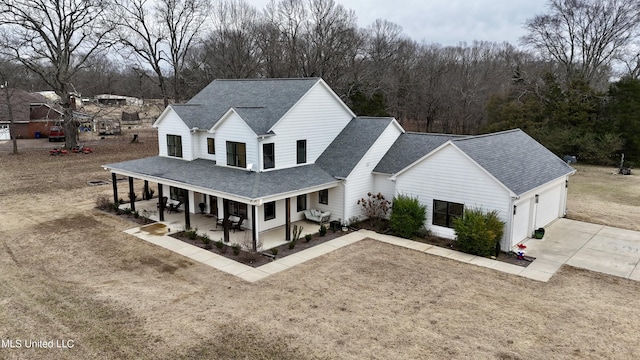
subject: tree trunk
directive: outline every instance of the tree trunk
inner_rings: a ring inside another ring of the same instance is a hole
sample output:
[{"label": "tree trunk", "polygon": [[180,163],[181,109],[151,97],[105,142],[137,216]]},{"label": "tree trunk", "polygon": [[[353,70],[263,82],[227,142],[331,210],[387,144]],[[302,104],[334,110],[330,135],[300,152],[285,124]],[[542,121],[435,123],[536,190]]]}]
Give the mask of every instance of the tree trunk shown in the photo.
[{"label": "tree trunk", "polygon": [[15,134],[15,126],[13,114],[13,107],[11,102],[11,98],[8,87],[5,84],[4,89],[6,102],[10,125],[9,126],[10,138],[12,139],[13,147],[13,154],[17,154],[18,152],[17,142],[17,138]]}]

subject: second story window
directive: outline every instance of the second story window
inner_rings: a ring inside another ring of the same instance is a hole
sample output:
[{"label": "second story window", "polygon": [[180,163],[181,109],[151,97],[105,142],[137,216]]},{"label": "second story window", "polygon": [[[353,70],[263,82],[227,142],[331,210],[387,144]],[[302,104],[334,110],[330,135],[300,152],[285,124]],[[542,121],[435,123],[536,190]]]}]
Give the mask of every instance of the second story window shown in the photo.
[{"label": "second story window", "polygon": [[275,167],[274,144],[272,143],[268,143],[270,144],[263,144],[263,168],[266,169],[270,169]]},{"label": "second story window", "polygon": [[212,138],[207,138],[207,148],[208,154],[215,154],[215,140]]},{"label": "second story window", "polygon": [[181,159],[182,155],[182,149],[181,136],[177,135],[171,135],[167,134],[167,152],[168,156],[180,157]]},{"label": "second story window", "polygon": [[307,147],[306,140],[298,140],[297,143],[296,147],[297,151],[297,164],[299,164],[306,163],[307,159]]},{"label": "second story window", "polygon": [[242,167],[242,168],[246,167],[246,143],[232,142],[226,141],[227,157],[227,165],[237,167]]}]

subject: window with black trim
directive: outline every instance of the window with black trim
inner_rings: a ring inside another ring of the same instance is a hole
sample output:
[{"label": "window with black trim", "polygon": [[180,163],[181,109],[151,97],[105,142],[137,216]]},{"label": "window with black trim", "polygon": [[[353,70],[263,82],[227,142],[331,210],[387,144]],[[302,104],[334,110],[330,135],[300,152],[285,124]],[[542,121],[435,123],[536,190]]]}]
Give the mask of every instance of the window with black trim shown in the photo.
[{"label": "window with black trim", "polygon": [[208,154],[215,154],[215,142],[214,138],[207,138],[207,148]]},{"label": "window with black trim", "polygon": [[464,208],[464,204],[450,202],[438,200],[434,199],[433,204],[433,214],[432,221],[433,225],[442,226],[444,227],[453,228],[453,220],[459,218],[463,218]]},{"label": "window with black trim", "polygon": [[184,201],[186,195],[186,191],[187,190],[176,187],[170,186],[170,198],[171,200],[180,201]]},{"label": "window with black trim", "polygon": [[319,193],[319,203],[322,204],[328,205],[328,189],[324,189],[326,190],[320,190]]},{"label": "window with black trim", "polygon": [[275,219],[276,215],[276,206],[275,201],[271,202],[264,203],[264,220],[266,221],[270,220]]},{"label": "window with black trim", "polygon": [[305,194],[301,195],[298,195],[297,198],[297,212],[303,211],[307,209],[307,195]]},{"label": "window with black trim", "polygon": [[229,210],[229,214],[228,215],[240,217],[241,216],[245,218],[246,220],[247,216],[247,204],[229,200],[228,205]]},{"label": "window with black trim", "polygon": [[227,157],[227,165],[237,167],[242,167],[242,168],[246,167],[246,144],[244,143],[226,141]]},{"label": "window with black trim", "polygon": [[181,136],[177,135],[172,135],[166,134],[167,140],[167,152],[168,156],[180,157],[181,159],[182,155],[182,149]]},{"label": "window with black trim", "polygon": [[269,143],[267,144],[263,144],[263,165],[264,169],[270,169],[275,167],[274,143]]},{"label": "window with black trim", "polygon": [[297,164],[306,163],[307,159],[307,150],[306,152],[307,147],[306,140],[297,140],[296,151],[297,149]]}]

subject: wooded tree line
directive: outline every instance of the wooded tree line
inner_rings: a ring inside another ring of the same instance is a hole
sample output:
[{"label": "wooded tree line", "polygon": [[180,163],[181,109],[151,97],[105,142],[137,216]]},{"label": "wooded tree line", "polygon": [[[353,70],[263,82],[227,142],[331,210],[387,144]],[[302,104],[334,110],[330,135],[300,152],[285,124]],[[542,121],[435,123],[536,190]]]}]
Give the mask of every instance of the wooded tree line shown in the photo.
[{"label": "wooded tree line", "polygon": [[545,14],[533,15],[524,26],[528,32],[519,47],[506,43],[477,42],[448,46],[418,42],[404,35],[401,26],[382,19],[359,29],[355,13],[332,0],[273,0],[262,10],[243,0],[8,0],[0,5],[0,39],[4,45],[0,52],[7,63],[20,63],[24,71],[9,81],[29,90],[49,88],[66,95],[73,90],[88,96],[104,92],[148,98],[165,98],[165,104],[187,100],[215,78],[292,77],[322,77],[358,115],[394,116],[409,130],[469,134],[520,127],[559,154],[573,154],[594,162],[611,162],[616,154],[624,150],[628,158],[640,159],[640,120],[631,109],[639,100],[640,63],[639,58],[640,3],[634,0],[550,0]]}]

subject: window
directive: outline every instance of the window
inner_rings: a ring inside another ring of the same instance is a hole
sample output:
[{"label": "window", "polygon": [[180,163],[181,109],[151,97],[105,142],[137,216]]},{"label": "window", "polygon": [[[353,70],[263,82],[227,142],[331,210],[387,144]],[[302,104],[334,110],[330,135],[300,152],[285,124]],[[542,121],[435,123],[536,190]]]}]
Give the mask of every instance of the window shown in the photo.
[{"label": "window", "polygon": [[207,138],[207,148],[208,154],[215,154],[215,140],[212,138]]},{"label": "window", "polygon": [[456,203],[437,200],[434,200],[433,205],[433,217],[432,221],[433,225],[443,226],[446,227],[453,228],[453,220],[457,218],[461,218],[463,216],[464,208],[463,204]]},{"label": "window", "polygon": [[180,201],[184,201],[186,194],[186,190],[179,188],[171,186],[170,187],[170,199],[173,200]]},{"label": "window", "polygon": [[319,203],[322,204],[328,205],[328,189],[323,190],[319,191]]},{"label": "window", "polygon": [[264,169],[270,169],[275,167],[274,145],[273,143],[268,143],[270,144],[263,144],[263,165]]},{"label": "window", "polygon": [[307,196],[308,195],[305,194],[297,196],[297,212],[303,211],[307,209]]},{"label": "window", "polygon": [[181,136],[177,135],[171,135],[167,134],[167,148],[168,156],[180,157],[181,159],[182,155],[182,149]]},{"label": "window", "polygon": [[247,204],[233,201],[229,200],[228,205],[229,209],[229,213],[228,215],[241,217],[247,218]]},{"label": "window", "polygon": [[242,168],[246,167],[246,144],[244,143],[232,142],[226,141],[227,157],[227,165],[232,166],[238,167],[242,167]]},{"label": "window", "polygon": [[276,215],[276,210],[275,201],[273,202],[268,202],[264,204],[264,219],[265,221],[275,219]]},{"label": "window", "polygon": [[298,140],[297,143],[296,147],[297,151],[297,164],[306,163],[306,140]]}]

